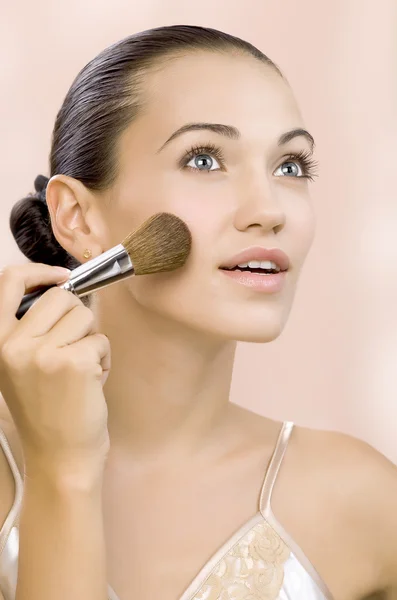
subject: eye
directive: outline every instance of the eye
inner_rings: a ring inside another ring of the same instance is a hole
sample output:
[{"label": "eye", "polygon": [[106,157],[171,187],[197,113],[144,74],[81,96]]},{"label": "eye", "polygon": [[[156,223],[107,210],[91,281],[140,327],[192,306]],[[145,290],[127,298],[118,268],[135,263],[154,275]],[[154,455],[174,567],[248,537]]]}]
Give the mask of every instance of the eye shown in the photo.
[{"label": "eye", "polygon": [[311,154],[307,151],[302,151],[286,156],[287,160],[282,163],[275,172],[275,176],[284,176],[296,178],[304,178],[312,181],[317,175],[315,168],[318,163],[311,158]]},{"label": "eye", "polygon": [[189,164],[185,165],[191,168],[196,168],[200,170],[207,170],[209,171],[214,169],[210,168],[214,165],[214,160],[210,155],[206,154],[198,154],[188,162],[192,163],[194,164]]},{"label": "eye", "polygon": [[[209,172],[222,170],[222,169],[224,159],[223,154],[220,148],[212,144],[208,144],[203,146],[195,146],[189,149],[184,155],[179,162],[179,166],[181,169],[186,168],[197,171],[204,171]],[[221,167],[219,163],[222,163]]]},{"label": "eye", "polygon": [[301,177],[303,173],[301,168],[297,163],[291,162],[285,162],[277,169],[279,170],[281,169],[283,175],[290,176]]}]

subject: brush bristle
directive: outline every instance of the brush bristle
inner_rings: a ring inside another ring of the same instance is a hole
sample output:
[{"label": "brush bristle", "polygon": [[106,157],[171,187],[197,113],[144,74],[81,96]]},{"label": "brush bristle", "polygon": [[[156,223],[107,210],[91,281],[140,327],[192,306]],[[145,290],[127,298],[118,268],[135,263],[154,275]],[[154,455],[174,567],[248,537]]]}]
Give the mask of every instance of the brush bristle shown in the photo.
[{"label": "brush bristle", "polygon": [[172,214],[166,213],[158,213],[147,220],[136,230],[128,235],[122,243],[129,255],[134,266],[135,275],[150,274],[175,270],[184,265],[191,249],[191,234],[186,224],[179,218]]}]

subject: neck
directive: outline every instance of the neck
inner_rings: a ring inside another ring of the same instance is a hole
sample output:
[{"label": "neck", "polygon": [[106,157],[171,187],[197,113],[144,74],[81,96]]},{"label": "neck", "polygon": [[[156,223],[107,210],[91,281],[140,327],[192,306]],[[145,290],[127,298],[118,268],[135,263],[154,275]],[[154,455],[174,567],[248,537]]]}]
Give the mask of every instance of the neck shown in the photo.
[{"label": "neck", "polygon": [[154,460],[158,457],[181,457],[206,452],[220,444],[219,432],[227,427],[228,417],[232,409],[229,398],[234,358],[236,346],[235,342],[210,340],[208,335],[189,329],[149,311],[137,304],[131,311],[131,302],[124,312],[120,306],[116,312],[110,307],[119,306],[110,286],[96,302],[95,309],[99,330],[109,336],[111,347],[111,370],[104,387],[104,392],[108,408],[108,426],[112,449],[147,460]]}]

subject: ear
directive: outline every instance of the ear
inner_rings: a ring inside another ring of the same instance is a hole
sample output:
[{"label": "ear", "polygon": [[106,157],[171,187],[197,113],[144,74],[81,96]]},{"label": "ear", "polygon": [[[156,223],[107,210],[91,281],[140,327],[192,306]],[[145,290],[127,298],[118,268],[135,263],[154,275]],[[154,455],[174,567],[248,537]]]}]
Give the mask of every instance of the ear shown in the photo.
[{"label": "ear", "polygon": [[46,193],[47,204],[50,216],[53,233],[59,244],[70,254],[82,263],[87,260],[83,257],[84,249],[90,249],[93,257],[102,254],[104,241],[106,239],[107,229],[100,211],[98,209],[98,198],[85,186],[79,181],[71,177],[63,175],[54,175],[48,182]]}]

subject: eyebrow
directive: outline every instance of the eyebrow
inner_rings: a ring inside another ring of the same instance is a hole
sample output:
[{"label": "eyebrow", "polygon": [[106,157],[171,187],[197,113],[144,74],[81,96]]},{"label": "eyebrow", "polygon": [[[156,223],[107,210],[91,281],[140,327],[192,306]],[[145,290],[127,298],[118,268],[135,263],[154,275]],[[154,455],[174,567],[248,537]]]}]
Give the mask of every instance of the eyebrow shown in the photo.
[{"label": "eyebrow", "polygon": [[[168,144],[177,137],[189,131],[204,130],[208,130],[226,137],[233,140],[237,140],[240,139],[241,135],[240,131],[233,126],[223,124],[200,122],[195,123],[190,123],[181,127],[172,134],[160,148],[157,152],[158,153]],[[293,139],[302,136],[309,142],[312,152],[315,145],[314,139],[310,133],[306,130],[301,128],[296,128],[282,134],[279,138],[277,143],[278,147],[284,145]]]}]

